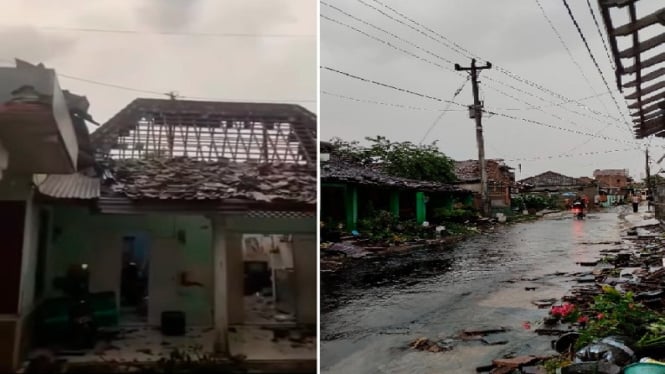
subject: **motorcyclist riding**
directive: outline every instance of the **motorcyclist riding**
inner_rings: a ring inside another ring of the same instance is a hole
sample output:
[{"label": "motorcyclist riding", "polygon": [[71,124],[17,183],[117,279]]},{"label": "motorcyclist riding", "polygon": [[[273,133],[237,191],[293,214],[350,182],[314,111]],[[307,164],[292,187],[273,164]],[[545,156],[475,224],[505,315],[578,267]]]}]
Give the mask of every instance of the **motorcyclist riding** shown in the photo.
[{"label": "motorcyclist riding", "polygon": [[577,197],[573,203],[572,205],[574,213],[575,211],[576,217],[576,218],[581,219],[585,216],[584,212],[586,207],[586,205],[583,200],[579,197]]}]

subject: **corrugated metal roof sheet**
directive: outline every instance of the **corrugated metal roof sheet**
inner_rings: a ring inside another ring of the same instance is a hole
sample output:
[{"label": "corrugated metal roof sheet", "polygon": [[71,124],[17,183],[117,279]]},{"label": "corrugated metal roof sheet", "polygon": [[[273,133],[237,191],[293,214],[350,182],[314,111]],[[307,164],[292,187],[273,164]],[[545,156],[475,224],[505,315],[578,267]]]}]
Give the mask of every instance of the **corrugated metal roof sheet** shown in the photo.
[{"label": "corrugated metal roof sheet", "polygon": [[35,176],[34,181],[40,193],[51,197],[67,199],[95,199],[100,197],[100,179],[87,176],[77,173],[72,174],[51,174],[44,176]]}]

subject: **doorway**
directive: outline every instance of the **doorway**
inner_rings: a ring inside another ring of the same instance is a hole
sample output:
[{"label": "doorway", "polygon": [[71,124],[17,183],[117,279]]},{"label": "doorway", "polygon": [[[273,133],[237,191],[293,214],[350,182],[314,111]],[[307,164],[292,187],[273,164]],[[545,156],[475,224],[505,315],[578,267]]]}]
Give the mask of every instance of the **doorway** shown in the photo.
[{"label": "doorway", "polygon": [[295,323],[296,300],[295,295],[295,273],[293,263],[292,237],[288,235],[275,235],[245,234],[242,239],[243,251],[244,279],[244,324],[257,325],[290,324]]},{"label": "doorway", "polygon": [[134,234],[122,236],[122,251],[120,297],[120,308],[119,323],[126,326],[140,325],[144,325],[148,323],[148,299],[149,297],[148,286],[150,263],[150,236],[146,233],[132,233]]}]

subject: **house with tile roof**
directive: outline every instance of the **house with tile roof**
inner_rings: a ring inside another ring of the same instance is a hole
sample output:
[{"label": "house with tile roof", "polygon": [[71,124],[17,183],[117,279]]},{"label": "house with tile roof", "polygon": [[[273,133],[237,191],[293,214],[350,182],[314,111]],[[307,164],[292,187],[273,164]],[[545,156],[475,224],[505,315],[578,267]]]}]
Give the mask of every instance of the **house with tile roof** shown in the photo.
[{"label": "house with tile roof", "polygon": [[[29,211],[20,231],[28,249],[19,256],[23,263],[15,291],[19,303],[31,304],[24,320],[14,323],[11,345],[14,349],[8,367],[15,368],[30,348],[70,346],[70,317],[67,311],[73,300],[62,287],[73,271],[85,273],[85,298],[96,333],[94,340],[110,341],[116,349],[106,351],[103,360],[154,362],[169,355],[172,350],[200,345],[202,352],[227,357],[243,355],[247,366],[278,362],[294,369],[316,367],[317,274],[316,213],[316,115],[297,105],[148,99],[137,99],[84,139],[88,157],[76,163],[71,155],[72,168],[41,169],[25,173],[20,184],[7,187],[26,191]],[[72,364],[98,362],[102,359],[87,340],[82,347],[77,344],[75,357],[63,349],[54,352]],[[301,340],[300,344],[274,338],[273,331],[296,331]]]},{"label": "house with tile roof", "polygon": [[379,165],[358,165],[335,156],[334,146],[327,142],[320,142],[321,164],[320,170],[321,188],[321,220],[328,223],[338,224],[343,223],[348,230],[356,229],[359,221],[364,218],[368,218],[379,211],[389,211],[396,217],[405,220],[412,219],[419,223],[434,220],[436,208],[451,208],[455,202],[471,202],[471,191],[449,183],[416,180],[389,175],[383,171]]},{"label": "house with tile roof", "polygon": [[[502,159],[488,159],[486,162],[486,169],[488,184],[488,192],[492,208],[498,210],[510,209],[510,196],[515,184],[515,180],[514,169],[506,164]],[[466,160],[462,161],[455,161],[454,166],[457,179],[456,184],[460,187],[473,191],[475,199],[475,206],[479,208],[481,205],[481,197],[480,199],[481,185],[480,166],[478,160]]]}]

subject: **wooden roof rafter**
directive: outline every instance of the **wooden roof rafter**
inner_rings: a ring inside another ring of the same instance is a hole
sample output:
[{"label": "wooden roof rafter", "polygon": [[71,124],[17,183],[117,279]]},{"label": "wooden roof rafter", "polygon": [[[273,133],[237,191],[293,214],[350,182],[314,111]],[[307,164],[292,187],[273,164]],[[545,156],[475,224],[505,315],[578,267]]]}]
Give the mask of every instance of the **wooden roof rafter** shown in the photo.
[{"label": "wooden roof rafter", "polygon": [[[635,136],[639,139],[652,135],[665,136],[665,122],[659,119],[659,114],[651,113],[661,108],[661,103],[665,103],[665,91],[660,91],[665,88],[665,51],[646,58],[643,54],[656,48],[665,46],[665,31],[658,34],[644,41],[640,42],[639,32],[650,26],[660,24],[665,26],[665,7],[640,18],[637,17],[636,5],[640,0],[598,0],[616,68],[615,74],[618,88],[621,93],[624,88],[634,88],[633,92],[625,95],[626,100],[632,101],[628,107],[635,110],[630,115],[637,118],[632,121],[636,124]],[[627,8],[629,22],[615,28],[610,12],[611,8]],[[620,37],[630,38],[631,46],[621,51],[618,48],[618,41]],[[635,75],[634,79],[622,85],[623,75]],[[629,59],[633,60],[633,65],[626,67],[621,59]],[[647,73],[643,72],[648,68],[654,68],[654,70]],[[644,86],[646,82],[650,82],[648,86]]]}]

